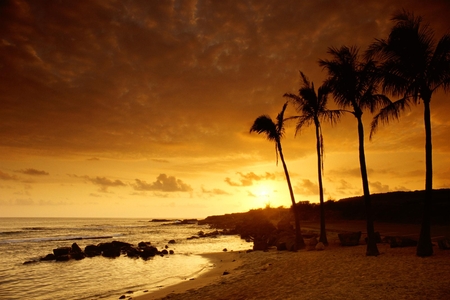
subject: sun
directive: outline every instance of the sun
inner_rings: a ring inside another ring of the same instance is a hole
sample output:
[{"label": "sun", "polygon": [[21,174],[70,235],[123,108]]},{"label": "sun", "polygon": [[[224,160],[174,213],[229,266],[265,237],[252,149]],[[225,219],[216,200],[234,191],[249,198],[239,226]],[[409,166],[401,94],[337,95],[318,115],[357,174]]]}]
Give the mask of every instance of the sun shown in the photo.
[{"label": "sun", "polygon": [[271,199],[273,195],[273,188],[271,185],[265,184],[259,184],[253,189],[252,193],[255,197],[255,204],[259,207],[270,205]]}]

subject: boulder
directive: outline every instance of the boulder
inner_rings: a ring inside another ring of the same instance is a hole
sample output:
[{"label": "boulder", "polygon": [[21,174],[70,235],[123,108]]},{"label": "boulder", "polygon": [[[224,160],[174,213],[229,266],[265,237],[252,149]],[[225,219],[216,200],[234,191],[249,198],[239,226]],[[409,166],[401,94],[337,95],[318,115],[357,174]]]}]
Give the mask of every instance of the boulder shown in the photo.
[{"label": "boulder", "polygon": [[168,250],[165,249],[160,252],[160,253],[164,255],[167,255],[169,253]]},{"label": "boulder", "polygon": [[67,255],[69,255],[71,251],[72,248],[70,247],[58,247],[60,248],[53,249],[53,253],[55,256],[56,257]]},{"label": "boulder", "polygon": [[149,247],[142,249],[141,253],[140,254],[141,258],[146,259],[150,257],[153,257],[159,253],[158,249],[156,247],[150,246]]},{"label": "boulder", "polygon": [[87,256],[82,252],[73,252],[75,253],[71,253],[70,257],[76,260],[81,260],[85,258]]},{"label": "boulder", "polygon": [[174,254],[174,251],[173,250],[169,250],[169,254]]},{"label": "boulder", "polygon": [[144,241],[140,242],[139,241],[138,246],[139,248],[143,248],[147,247],[151,245],[151,242],[142,242]]},{"label": "boulder", "polygon": [[68,261],[70,260],[70,256],[68,255],[58,255],[60,256],[56,256],[55,259],[57,261]]},{"label": "boulder", "polygon": [[171,244],[175,244],[176,242],[173,238],[171,241],[170,239],[168,243]]},{"label": "boulder", "polygon": [[450,238],[446,238],[438,240],[438,245],[441,250],[450,250]]},{"label": "boulder", "polygon": [[261,238],[257,239],[256,239],[252,242],[254,243],[253,248],[253,250],[257,250],[266,251],[268,248],[269,247],[267,239]]},{"label": "boulder", "polygon": [[96,245],[87,245],[85,248],[84,252],[87,257],[93,257],[101,255],[101,249]]},{"label": "boulder", "polygon": [[361,235],[361,231],[357,231],[359,232],[341,233],[338,234],[338,235],[340,242],[342,246],[354,246],[359,245],[359,243]]},{"label": "boulder", "polygon": [[81,253],[82,251],[83,250],[79,247],[77,243],[73,243],[71,247],[71,253]]}]

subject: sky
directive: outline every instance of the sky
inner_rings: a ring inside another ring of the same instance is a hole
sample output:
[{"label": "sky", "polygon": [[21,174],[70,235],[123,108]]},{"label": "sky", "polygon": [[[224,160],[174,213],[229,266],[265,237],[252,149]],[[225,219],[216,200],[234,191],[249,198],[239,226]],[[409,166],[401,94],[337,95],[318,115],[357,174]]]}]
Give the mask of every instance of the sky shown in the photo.
[{"label": "sky", "polygon": [[[328,47],[357,46],[362,53],[376,38],[386,38],[393,23],[390,19],[398,9],[405,9],[423,17],[435,32],[435,40],[450,30],[450,2],[446,0],[307,1],[303,0],[268,1],[209,1],[53,0],[47,1],[1,0],[0,5],[0,217],[84,217],[203,218],[210,215],[247,211],[252,208],[290,206],[291,202],[281,163],[277,164],[274,144],[249,130],[254,120],[263,113],[275,119],[285,102],[284,93],[298,93],[301,70],[318,88],[327,75],[317,63],[319,59],[331,59],[327,52]],[[371,141],[368,137],[372,114],[364,113],[366,156],[371,193],[425,189],[423,106],[418,105],[405,112],[400,119],[380,128]],[[353,116],[346,114],[336,126],[323,124],[325,153],[324,170],[325,199],[337,200],[362,194],[358,157],[357,123]],[[282,145],[297,201],[319,202],[314,128],[306,128],[295,135],[295,123],[288,123]],[[442,92],[434,95],[431,103],[433,139],[434,188],[450,188],[449,95]],[[289,104],[285,116],[299,115]],[[334,105],[330,96],[329,107]]]}]

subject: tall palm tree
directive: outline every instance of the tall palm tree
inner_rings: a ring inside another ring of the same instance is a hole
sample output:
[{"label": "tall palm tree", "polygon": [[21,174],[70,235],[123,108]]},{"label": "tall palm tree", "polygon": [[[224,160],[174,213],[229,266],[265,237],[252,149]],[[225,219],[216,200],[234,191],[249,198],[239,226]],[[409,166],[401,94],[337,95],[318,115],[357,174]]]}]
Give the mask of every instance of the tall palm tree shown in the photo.
[{"label": "tall palm tree", "polygon": [[328,246],[328,243],[326,234],[324,201],[322,176],[323,166],[323,141],[322,130],[320,120],[325,121],[329,121],[334,125],[340,117],[343,111],[337,110],[328,110],[326,106],[327,105],[329,90],[326,86],[319,87],[317,93],[316,93],[313,82],[310,82],[303,72],[300,72],[302,83],[298,95],[287,93],[283,96],[290,99],[295,104],[297,111],[302,115],[289,118],[290,119],[297,119],[296,134],[305,126],[313,124],[315,125],[316,145],[318,168],[319,200],[320,198],[320,236],[319,241]]},{"label": "tall palm tree", "polygon": [[287,106],[287,101],[283,107],[281,112],[277,116],[275,124],[269,116],[265,115],[259,116],[254,122],[250,129],[250,133],[255,132],[259,134],[264,133],[269,141],[274,141],[277,155],[277,160],[279,155],[282,162],[289,190],[292,203],[292,208],[294,216],[295,221],[295,225],[296,245],[297,249],[302,248],[306,245],[301,234],[300,225],[300,219],[291,183],[290,178],[287,167],[285,162],[281,144],[281,138],[283,137],[285,129],[284,126],[284,113]]},{"label": "tall palm tree", "polygon": [[380,66],[383,90],[401,98],[401,99],[391,103],[381,110],[375,117],[372,123],[372,129],[371,136],[375,131],[379,122],[386,123],[391,119],[398,119],[401,111],[413,104],[419,104],[421,99],[424,106],[425,148],[426,167],[425,186],[425,195],[421,228],[416,254],[421,257],[433,255],[433,250],[431,240],[431,231],[432,182],[433,178],[432,165],[432,142],[430,105],[432,94],[440,88],[447,92],[450,87],[450,34],[445,34],[436,44],[434,40],[434,34],[427,24],[422,24],[422,18],[403,10],[395,14],[392,19],[395,23],[387,39],[378,39],[370,46],[367,52],[367,57],[374,57],[380,59]]},{"label": "tall palm tree", "polygon": [[376,238],[374,228],[368,179],[364,147],[364,131],[362,119],[363,111],[367,109],[371,112],[373,112],[388,101],[387,97],[376,93],[377,82],[377,78],[374,74],[375,66],[374,62],[370,60],[362,60],[358,54],[359,49],[355,47],[349,47],[343,46],[340,48],[329,48],[328,53],[334,58],[331,60],[320,60],[318,64],[328,71],[328,77],[324,84],[330,88],[334,96],[335,102],[343,109],[351,109],[348,112],[352,113],[357,120],[358,127],[359,147],[359,158],[366,214],[368,239],[366,255],[371,256],[377,256],[379,253],[376,243]]}]

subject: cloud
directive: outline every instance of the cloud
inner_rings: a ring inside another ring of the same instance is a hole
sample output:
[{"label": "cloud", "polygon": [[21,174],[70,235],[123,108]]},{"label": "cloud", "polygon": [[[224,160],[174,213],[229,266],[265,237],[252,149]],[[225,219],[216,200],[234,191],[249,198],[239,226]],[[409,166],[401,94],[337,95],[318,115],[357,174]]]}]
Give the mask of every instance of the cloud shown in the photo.
[{"label": "cloud", "polygon": [[390,191],[389,186],[387,185],[385,185],[378,181],[374,182],[369,182],[370,187],[371,191],[371,193],[386,193]]},{"label": "cloud", "polygon": [[45,171],[41,170],[37,170],[32,168],[27,168],[29,169],[20,170],[16,172],[22,173],[28,175],[34,176],[38,176],[49,175],[49,173]]},{"label": "cloud", "polygon": [[19,179],[18,177],[14,175],[10,175],[1,171],[0,172],[0,180],[3,180],[8,181],[6,180],[18,181]]},{"label": "cloud", "polygon": [[314,183],[308,179],[303,179],[302,181],[297,183],[294,187],[294,189],[295,193],[296,193],[307,196],[312,195],[318,195],[319,193],[318,185]]},{"label": "cloud", "polygon": [[155,182],[150,183],[146,183],[146,182],[139,179],[135,179],[136,183],[132,185],[135,190],[140,191],[150,191],[173,192],[190,192],[193,190],[191,186],[185,183],[181,179],[177,179],[173,176],[168,176],[165,174],[160,174],[157,178]]},{"label": "cloud", "polygon": [[93,178],[86,176],[85,177],[86,179],[91,182],[100,187],[100,191],[103,192],[107,192],[109,187],[119,187],[126,186],[126,184],[119,180],[111,180],[105,177],[98,177]]},{"label": "cloud", "polygon": [[200,189],[202,189],[202,193],[204,194],[215,195],[231,195],[230,193],[220,189],[216,189],[208,190],[203,187]]},{"label": "cloud", "polygon": [[233,181],[228,177],[224,180],[227,183],[231,186],[252,186],[254,181],[267,180],[274,180],[276,179],[276,175],[272,173],[267,172],[263,175],[257,175],[253,172],[248,172],[250,173],[245,174],[241,172],[237,172],[237,174],[241,176],[240,177],[239,179],[240,183]]}]

